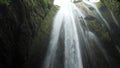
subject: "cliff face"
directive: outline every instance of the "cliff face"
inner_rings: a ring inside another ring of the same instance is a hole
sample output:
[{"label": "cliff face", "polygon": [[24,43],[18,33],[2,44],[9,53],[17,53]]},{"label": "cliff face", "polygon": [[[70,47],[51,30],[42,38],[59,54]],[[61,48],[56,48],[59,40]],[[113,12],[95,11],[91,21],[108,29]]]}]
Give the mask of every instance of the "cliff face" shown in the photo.
[{"label": "cliff face", "polygon": [[[29,68],[36,67],[40,68],[41,64],[39,63],[43,61],[42,54],[44,57],[44,52],[40,52],[45,48],[41,48],[46,45],[47,45],[48,36],[47,33],[42,33],[44,32],[45,32],[44,27],[42,29],[41,26],[50,26],[51,25],[44,24],[44,20],[47,16],[51,10],[52,8],[52,4],[53,0],[0,0],[0,68]],[[49,20],[49,19],[52,20],[52,18],[47,19]],[[44,37],[41,35],[42,34],[44,35]],[[49,22],[47,23],[51,22],[50,20]],[[48,32],[47,30],[46,32]],[[44,44],[45,42],[46,44]],[[54,15],[54,12],[53,13]],[[40,66],[37,66],[38,65]]]},{"label": "cliff face", "polygon": [[[52,5],[53,1],[54,0],[0,0],[0,68],[41,68],[45,55],[47,49],[47,45],[49,44],[48,40],[49,42],[50,29],[52,24],[53,18],[55,14],[57,9]],[[115,41],[119,43],[119,38],[120,32],[117,36],[114,32],[113,36],[116,40]],[[105,0],[105,4],[112,9],[112,7],[114,7],[117,5],[112,6],[110,6],[114,4],[112,4],[110,5],[108,0]],[[104,36],[105,34],[105,38],[108,37],[107,33],[103,33]],[[119,9],[117,9],[118,7],[114,10],[118,12]],[[119,30],[115,31],[118,32],[119,32]],[[120,13],[119,16],[120,18]],[[115,1],[117,0],[113,0]],[[104,40],[104,37],[103,38]]]},{"label": "cliff face", "polygon": [[116,16],[120,18],[120,1],[118,0],[101,0],[102,4],[103,2],[105,6],[106,5],[109,9],[113,11],[115,15],[118,15]]}]

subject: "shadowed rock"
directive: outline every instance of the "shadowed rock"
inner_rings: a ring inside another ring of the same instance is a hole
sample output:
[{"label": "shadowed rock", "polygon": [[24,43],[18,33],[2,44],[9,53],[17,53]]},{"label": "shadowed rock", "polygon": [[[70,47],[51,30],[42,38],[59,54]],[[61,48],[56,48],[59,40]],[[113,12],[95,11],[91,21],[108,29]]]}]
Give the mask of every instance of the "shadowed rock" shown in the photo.
[{"label": "shadowed rock", "polygon": [[94,20],[96,18],[90,15],[88,15],[84,18],[87,20]]}]

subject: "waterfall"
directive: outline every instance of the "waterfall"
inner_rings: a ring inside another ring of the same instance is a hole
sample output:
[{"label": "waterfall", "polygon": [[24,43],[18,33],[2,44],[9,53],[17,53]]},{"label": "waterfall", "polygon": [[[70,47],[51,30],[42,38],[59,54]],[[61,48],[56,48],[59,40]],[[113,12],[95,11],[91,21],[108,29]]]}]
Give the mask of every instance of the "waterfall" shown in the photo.
[{"label": "waterfall", "polygon": [[[46,64],[48,65],[45,65],[45,68],[54,68],[54,63],[55,59],[53,58],[57,57],[55,55],[58,45],[57,47],[57,44],[59,40],[60,32],[63,26],[64,34],[64,44],[65,52],[64,50],[65,59],[64,64],[65,66],[63,67],[68,68],[83,68],[82,60],[81,56],[80,43],[78,37],[77,29],[76,27],[76,23],[80,23],[75,21],[79,21],[79,19],[75,19],[79,16],[84,16],[80,13],[79,13],[79,9],[72,3],[66,3],[65,5],[61,6],[60,10],[58,12],[55,17],[53,25],[53,29],[52,31],[49,50],[48,52],[49,52],[47,57],[46,60]],[[79,14],[80,14],[81,15],[76,15]]]},{"label": "waterfall", "polygon": [[[87,64],[86,65],[85,67],[91,68],[89,67],[96,68],[100,68],[97,65],[99,64],[97,60],[98,60],[96,56],[97,52],[95,51],[95,47],[102,56],[105,61],[109,64],[109,56],[105,50],[102,46],[99,40],[95,34],[90,30],[87,21],[86,22],[85,18],[86,17],[82,10],[76,7],[76,5],[70,2],[65,2],[60,5],[60,9],[59,10],[54,18],[51,34],[50,41],[47,53],[43,67],[44,68],[84,68],[85,63],[92,63],[91,65]],[[85,0],[82,2],[92,6],[95,9],[99,16],[102,20],[106,26],[109,30],[111,29],[109,24],[105,18],[102,15],[96,6],[96,5],[91,2],[89,2]],[[57,59],[61,57],[59,53],[63,53],[62,60],[59,60]],[[113,20],[114,19],[116,21],[114,16]],[[62,64],[62,67],[58,67],[61,66]],[[100,24],[102,24],[101,22]],[[113,14],[112,15],[113,17]]]},{"label": "waterfall", "polygon": [[110,26],[106,19],[104,18],[99,10],[94,3],[90,2],[86,0],[83,0],[83,2],[93,7],[96,11],[102,20],[109,30],[111,30]]}]

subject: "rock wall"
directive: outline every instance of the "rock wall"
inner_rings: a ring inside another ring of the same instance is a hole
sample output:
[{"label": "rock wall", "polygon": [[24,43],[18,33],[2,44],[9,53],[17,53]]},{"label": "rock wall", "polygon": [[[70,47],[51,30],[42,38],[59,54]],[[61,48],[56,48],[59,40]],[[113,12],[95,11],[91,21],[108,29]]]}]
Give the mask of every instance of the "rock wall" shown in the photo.
[{"label": "rock wall", "polygon": [[101,0],[101,2],[105,5],[111,10],[113,11],[116,16],[117,14],[117,18],[118,16],[120,20],[120,1],[118,0]]},{"label": "rock wall", "polygon": [[[41,65],[44,55],[44,47],[48,45],[48,41],[49,35],[46,33],[49,33],[50,29],[50,24],[46,24],[50,22],[51,24],[53,16],[48,18],[49,19],[45,20],[48,15],[56,14],[53,12],[55,8],[51,6],[53,5],[52,4],[53,0],[0,0],[0,68],[36,68],[40,68],[42,64]],[[46,23],[43,22],[46,21],[48,22]],[[46,26],[47,27],[42,27],[42,26]],[[43,28],[47,28],[47,30],[45,29]]]}]

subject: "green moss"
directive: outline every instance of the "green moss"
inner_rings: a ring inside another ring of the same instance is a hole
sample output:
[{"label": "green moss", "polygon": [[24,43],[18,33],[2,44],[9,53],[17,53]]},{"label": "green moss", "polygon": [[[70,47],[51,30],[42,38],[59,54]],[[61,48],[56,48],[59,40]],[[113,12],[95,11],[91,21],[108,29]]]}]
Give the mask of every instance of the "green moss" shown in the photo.
[{"label": "green moss", "polygon": [[120,2],[119,2],[116,0],[105,0],[104,2],[106,6],[110,9],[115,12],[119,10],[120,6]]},{"label": "green moss", "polygon": [[97,3],[96,4],[99,9],[103,4],[101,2],[99,2]]},{"label": "green moss", "polygon": [[95,34],[96,32],[98,36],[101,40],[105,41],[110,40],[110,38],[109,34],[105,29],[105,28],[101,26],[103,25],[98,24],[101,22],[97,21],[97,18],[96,20],[88,21],[88,25],[93,29],[94,32],[95,30]]},{"label": "green moss", "polygon": [[32,6],[36,6],[36,0],[30,0],[32,4]]},{"label": "green moss", "polygon": [[104,0],[104,4],[113,12],[115,16],[118,20],[119,22],[120,20],[120,2],[117,0]]},{"label": "green moss", "polygon": [[11,0],[0,0],[0,4],[4,4],[8,5],[13,1]]},{"label": "green moss", "polygon": [[54,17],[56,13],[57,9],[56,7],[53,7],[48,14],[44,20],[42,24],[41,22],[42,31],[47,34],[51,33],[50,32],[51,27],[53,20]]},{"label": "green moss", "polygon": [[31,0],[27,1],[29,0],[24,0],[24,2],[25,2],[27,6],[32,7],[37,6],[37,1],[35,0]]},{"label": "green moss", "polygon": [[44,5],[45,4],[49,4],[48,3],[49,0],[43,0]]},{"label": "green moss", "polygon": [[112,0],[110,1],[106,0],[105,3],[113,10],[115,10],[115,8],[118,8],[120,3],[116,0]]}]

